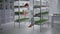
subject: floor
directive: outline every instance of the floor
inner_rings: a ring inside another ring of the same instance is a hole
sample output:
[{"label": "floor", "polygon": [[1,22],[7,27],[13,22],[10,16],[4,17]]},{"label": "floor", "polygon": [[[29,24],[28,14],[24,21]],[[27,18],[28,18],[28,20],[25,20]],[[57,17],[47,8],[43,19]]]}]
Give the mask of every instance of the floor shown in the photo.
[{"label": "floor", "polygon": [[2,24],[2,26],[3,30],[0,30],[0,34],[60,34],[60,24],[54,24],[54,28],[52,28],[49,26],[48,28],[47,24],[42,25],[42,31],[40,33],[40,27],[37,25],[33,26],[35,27],[33,28],[34,27],[28,28],[29,22],[25,23],[23,21],[20,25],[20,29],[19,26],[19,24],[17,22],[14,28],[14,23],[12,23]]}]

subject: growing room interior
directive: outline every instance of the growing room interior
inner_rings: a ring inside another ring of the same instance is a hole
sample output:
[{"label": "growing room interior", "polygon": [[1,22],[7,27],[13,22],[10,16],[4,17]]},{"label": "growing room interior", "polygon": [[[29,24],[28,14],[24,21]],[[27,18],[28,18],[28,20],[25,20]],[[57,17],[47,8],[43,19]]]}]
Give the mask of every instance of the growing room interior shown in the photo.
[{"label": "growing room interior", "polygon": [[0,34],[60,34],[60,0],[0,0]]}]

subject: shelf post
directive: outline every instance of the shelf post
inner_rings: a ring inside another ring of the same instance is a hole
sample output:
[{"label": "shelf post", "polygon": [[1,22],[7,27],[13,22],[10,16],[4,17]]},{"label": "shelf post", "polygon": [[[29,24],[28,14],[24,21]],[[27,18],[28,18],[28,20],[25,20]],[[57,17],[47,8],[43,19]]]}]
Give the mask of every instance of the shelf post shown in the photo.
[{"label": "shelf post", "polygon": [[[20,19],[20,0],[18,2],[18,7],[19,5],[18,9],[19,13],[18,18]],[[19,29],[20,27],[20,20],[19,21]]]},{"label": "shelf post", "polygon": [[[40,17],[41,15],[40,19],[41,21],[42,16],[41,12],[41,8],[42,4],[41,6],[41,0],[40,1]],[[40,33],[41,31],[41,22],[40,24]]]},{"label": "shelf post", "polygon": [[35,24],[34,19],[34,0],[33,1],[33,11],[31,12],[33,16],[33,17],[30,19],[34,21],[32,21],[33,23],[32,22],[33,25],[33,32],[34,30],[34,22]]}]

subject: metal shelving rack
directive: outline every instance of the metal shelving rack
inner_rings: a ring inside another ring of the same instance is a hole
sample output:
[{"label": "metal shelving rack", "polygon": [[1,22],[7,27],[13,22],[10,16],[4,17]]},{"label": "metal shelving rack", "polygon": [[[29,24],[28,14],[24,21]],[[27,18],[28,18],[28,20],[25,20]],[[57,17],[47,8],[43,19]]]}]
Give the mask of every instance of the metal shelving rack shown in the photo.
[{"label": "metal shelving rack", "polygon": [[[21,18],[20,14],[21,15],[20,13],[20,9],[25,7],[25,4],[24,6],[20,6],[20,1],[25,1],[23,0],[18,0],[18,6],[16,7],[15,5],[15,8],[18,8],[18,14],[19,12],[18,17],[19,29],[20,27],[20,22],[21,24],[20,16]],[[14,26],[15,28],[15,24],[16,20],[14,20]],[[24,17],[24,19],[30,19],[25,17]],[[23,11],[22,14],[23,16]],[[26,6],[26,8],[27,8],[27,7]],[[14,13],[15,13],[15,12],[14,11]],[[15,16],[16,16],[16,15],[15,14]],[[14,18],[15,18],[15,17],[14,16]],[[23,20],[23,19],[22,18],[22,20]]]},{"label": "metal shelving rack", "polygon": [[13,20],[13,14],[14,12],[13,11],[14,7],[13,9],[14,5],[13,7],[14,2],[13,4],[14,0],[0,0],[1,4],[0,2],[0,11],[1,9],[0,14],[0,24],[2,24],[11,23]]},{"label": "metal shelving rack", "polygon": [[[1,0],[0,1],[0,11],[2,9],[2,5],[3,1]],[[0,18],[0,30],[2,30],[1,23],[1,17]],[[0,17],[1,15],[1,14],[0,12]]]},{"label": "metal shelving rack", "polygon": [[[34,0],[33,0],[33,11],[34,11],[34,9],[39,8],[40,9],[40,14],[39,14],[40,16],[39,17],[41,22],[43,18],[43,15],[42,15],[42,9],[41,9],[42,7],[48,7],[48,6],[42,6],[42,0],[39,0],[40,1],[40,6],[37,6],[37,5],[35,6],[34,4]],[[40,26],[40,32],[41,32],[42,23],[39,23]],[[47,5],[48,1],[46,1],[46,5]],[[33,17],[32,18],[34,18],[35,16],[33,15]],[[49,20],[49,16],[48,16],[48,20],[47,21]],[[49,12],[47,14],[48,15]],[[37,18],[38,16],[36,16]],[[35,22],[35,19],[34,22]],[[35,7],[34,6],[35,6]],[[36,7],[37,6],[37,7]],[[45,21],[44,21],[45,22]],[[49,22],[48,22],[49,23]],[[35,24],[35,23],[34,23]],[[43,24],[44,24],[44,23]]]},{"label": "metal shelving rack", "polygon": [[4,1],[0,0],[0,9],[2,9],[2,6],[3,2]]}]

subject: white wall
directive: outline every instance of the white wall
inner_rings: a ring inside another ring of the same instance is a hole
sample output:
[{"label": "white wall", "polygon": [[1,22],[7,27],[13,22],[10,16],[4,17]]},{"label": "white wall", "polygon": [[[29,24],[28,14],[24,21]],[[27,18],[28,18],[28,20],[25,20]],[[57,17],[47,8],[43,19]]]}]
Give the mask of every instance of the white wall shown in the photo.
[{"label": "white wall", "polygon": [[60,15],[60,0],[58,0],[58,4],[57,9]]},{"label": "white wall", "polygon": [[57,10],[58,0],[49,0],[49,14],[59,13]]},{"label": "white wall", "polygon": [[49,20],[51,23],[51,15],[56,14],[60,14],[60,0],[49,0],[49,14],[50,18]]}]

